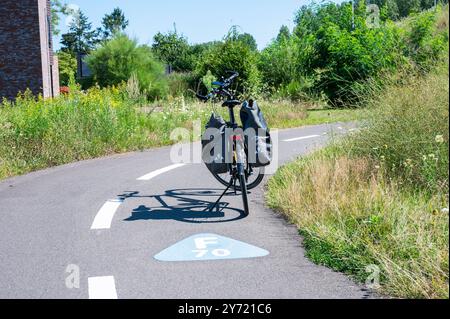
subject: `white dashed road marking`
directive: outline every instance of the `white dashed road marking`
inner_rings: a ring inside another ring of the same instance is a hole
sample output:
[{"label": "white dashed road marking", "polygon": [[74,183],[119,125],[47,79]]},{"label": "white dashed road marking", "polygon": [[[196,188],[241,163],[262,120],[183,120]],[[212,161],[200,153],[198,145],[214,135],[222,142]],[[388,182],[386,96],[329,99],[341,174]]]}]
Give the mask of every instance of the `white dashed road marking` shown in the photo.
[{"label": "white dashed road marking", "polygon": [[185,166],[187,164],[176,164],[169,166],[155,171],[141,177],[136,180],[143,181],[148,181],[160,175],[175,169]]},{"label": "white dashed road marking", "polygon": [[88,278],[89,299],[118,299],[115,285],[115,281],[113,276],[107,276],[103,277],[92,277]]},{"label": "white dashed road marking", "polygon": [[123,200],[119,199],[113,199],[115,200],[110,200],[105,203],[99,211],[96,216],[91,227],[91,230],[110,229],[113,218],[117,210],[123,202]]},{"label": "white dashed road marking", "polygon": [[320,137],[320,135],[309,135],[311,136],[306,136],[295,138],[284,140],[284,142],[292,142],[302,140],[310,139]]}]

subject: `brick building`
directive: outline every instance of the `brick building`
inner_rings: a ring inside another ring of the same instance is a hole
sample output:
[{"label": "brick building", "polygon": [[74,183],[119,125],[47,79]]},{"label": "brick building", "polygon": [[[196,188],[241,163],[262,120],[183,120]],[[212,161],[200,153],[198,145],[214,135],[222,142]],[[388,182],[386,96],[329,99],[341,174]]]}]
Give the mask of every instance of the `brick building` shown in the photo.
[{"label": "brick building", "polygon": [[59,95],[59,75],[57,58],[53,51],[51,27],[51,13],[50,0],[0,0],[0,100],[4,97],[13,99],[19,91],[25,91],[28,87],[35,95],[40,93],[45,97],[53,97]]}]

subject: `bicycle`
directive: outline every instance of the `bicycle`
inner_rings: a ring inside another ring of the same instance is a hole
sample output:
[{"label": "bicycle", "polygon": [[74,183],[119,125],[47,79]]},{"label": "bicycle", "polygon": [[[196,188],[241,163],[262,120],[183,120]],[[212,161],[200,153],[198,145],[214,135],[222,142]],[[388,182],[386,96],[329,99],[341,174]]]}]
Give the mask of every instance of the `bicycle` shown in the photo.
[{"label": "bicycle", "polygon": [[[226,98],[221,107],[228,107],[230,121],[225,122],[226,129],[232,129],[233,133],[230,139],[226,139],[226,143],[232,142],[231,147],[227,144],[226,149],[232,150],[232,162],[228,164],[227,172],[222,174],[212,172],[214,178],[223,185],[227,187],[223,193],[213,206],[210,211],[214,210],[231,187],[234,188],[235,193],[241,192],[243,203],[245,216],[249,216],[248,191],[257,187],[263,180],[265,176],[265,171],[264,167],[255,167],[248,160],[248,148],[242,128],[238,124],[235,117],[234,108],[246,102],[239,101],[229,89],[232,85],[234,80],[239,76],[239,73],[232,71],[232,75],[228,78],[213,83],[214,88],[206,96],[196,93],[197,98],[206,103],[217,98]],[[253,103],[252,100],[246,103]]]}]

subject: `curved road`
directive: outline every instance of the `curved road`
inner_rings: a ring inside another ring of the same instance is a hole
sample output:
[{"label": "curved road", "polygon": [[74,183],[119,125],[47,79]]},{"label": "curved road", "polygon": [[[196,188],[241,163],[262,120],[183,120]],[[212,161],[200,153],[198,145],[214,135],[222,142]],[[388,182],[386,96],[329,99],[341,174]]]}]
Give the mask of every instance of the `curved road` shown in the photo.
[{"label": "curved road", "polygon": [[[172,166],[169,147],[75,163],[0,181],[0,298],[178,298],[182,299],[243,298],[367,298],[371,295],[343,275],[313,264],[306,259],[297,230],[278,215],[265,207],[262,186],[250,194],[250,217],[240,219],[241,197],[231,194],[222,200],[227,206],[222,212],[208,213],[202,212],[208,204],[215,201],[222,188],[201,164]],[[280,163],[285,163],[326,143],[333,134],[347,131],[343,124],[334,124],[279,131]],[[175,247],[174,257],[190,254],[195,248],[198,260],[172,261],[157,260],[155,256],[171,246],[185,240],[187,244]],[[221,236],[254,246],[227,245]],[[231,259],[239,252],[244,255],[265,252],[254,258]],[[219,242],[231,250],[222,249]],[[190,236],[201,236],[196,241]]]}]

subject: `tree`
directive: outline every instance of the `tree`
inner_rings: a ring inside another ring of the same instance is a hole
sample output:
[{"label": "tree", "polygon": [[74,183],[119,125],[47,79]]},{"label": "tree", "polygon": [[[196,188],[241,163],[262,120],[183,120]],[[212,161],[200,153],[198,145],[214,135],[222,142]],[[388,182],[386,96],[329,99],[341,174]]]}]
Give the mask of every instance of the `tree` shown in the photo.
[{"label": "tree", "polygon": [[60,18],[59,14],[66,14],[66,10],[67,6],[64,4],[62,4],[60,0],[51,0],[51,23],[52,31],[53,35],[57,36],[60,32],[59,27]]},{"label": "tree", "polygon": [[405,17],[414,12],[419,12],[421,9],[421,0],[397,0],[397,5],[399,9],[399,13],[400,17]]},{"label": "tree", "polygon": [[301,94],[293,94],[296,89],[320,95],[324,94],[335,104],[352,102],[358,98],[357,90],[362,83],[382,72],[394,69],[399,61],[399,33],[397,28],[390,24],[383,24],[378,28],[370,28],[366,22],[367,14],[366,0],[360,0],[355,3],[354,12],[350,1],[339,4],[332,3],[316,4],[302,7],[297,14],[294,32],[289,41],[277,41],[261,54],[261,64],[260,68],[266,81],[276,88],[286,89],[290,96],[301,96]]},{"label": "tree", "polygon": [[[391,0],[369,0],[368,3],[375,4],[379,6],[382,11],[383,18],[387,18],[393,20],[397,20],[406,17],[412,13],[430,9],[434,6],[435,2],[440,3],[448,3],[448,0]],[[361,2],[365,0],[357,0]]]},{"label": "tree", "polygon": [[129,23],[129,22],[125,17],[124,13],[123,12],[120,8],[115,8],[111,14],[106,14],[103,19],[102,21],[103,31],[103,35],[104,39],[107,39],[119,32],[124,31],[127,27]]},{"label": "tree", "polygon": [[386,10],[387,16],[390,20],[394,20],[394,21],[398,19],[400,14],[399,11],[399,9],[396,1],[394,0],[386,0],[384,7]]},{"label": "tree", "polygon": [[77,53],[87,53],[91,51],[96,45],[99,41],[99,29],[93,30],[92,25],[82,11],[78,11],[74,16],[74,20],[70,24],[68,33],[62,35],[62,39],[61,42],[63,51],[69,52],[74,55]]},{"label": "tree", "polygon": [[164,67],[153,55],[150,47],[143,45],[139,46],[137,40],[131,39],[126,35],[118,33],[111,40],[103,42],[101,46],[91,53],[86,60],[93,74],[95,81],[102,87],[121,84],[120,83],[127,82],[132,77],[138,79],[140,90],[152,99],[164,97],[167,91],[167,84],[164,72]]},{"label": "tree", "polygon": [[59,71],[60,79],[60,83],[63,87],[68,85],[70,80],[75,78],[77,70],[77,61],[75,57],[71,54],[68,52],[62,51],[60,51],[56,54],[58,55]]},{"label": "tree", "polygon": [[290,32],[289,28],[285,25],[284,25],[281,27],[276,39],[277,42],[282,41],[284,39],[289,39],[291,35]]},{"label": "tree", "polygon": [[238,34],[237,40],[243,43],[249,47],[252,51],[256,51],[257,49],[257,43],[255,39],[251,34],[248,33]]},{"label": "tree", "polygon": [[219,41],[213,41],[209,42],[191,45],[190,49],[191,51],[191,55],[193,55],[195,60],[201,59],[202,54],[211,49],[221,44],[221,42]]},{"label": "tree", "polygon": [[194,67],[192,58],[191,53],[191,49],[186,38],[174,31],[163,34],[159,32],[154,36],[154,42],[152,46],[153,51],[158,58],[169,66],[175,71],[182,72],[192,71]]},{"label": "tree", "polygon": [[253,51],[257,51],[257,43],[255,39],[251,34],[247,33],[241,33],[238,31],[238,27],[239,26],[235,25],[230,28],[230,29],[226,37],[227,40],[236,41],[238,41],[246,45]]},{"label": "tree", "polygon": [[257,65],[257,56],[258,52],[253,51],[248,44],[237,40],[233,33],[230,33],[222,43],[214,46],[204,53],[196,68],[196,74],[199,78],[205,76],[210,71],[217,79],[221,76],[227,76],[226,71],[237,71],[240,75],[237,82],[237,87],[238,93],[248,95],[258,93],[260,86],[260,74]]}]

